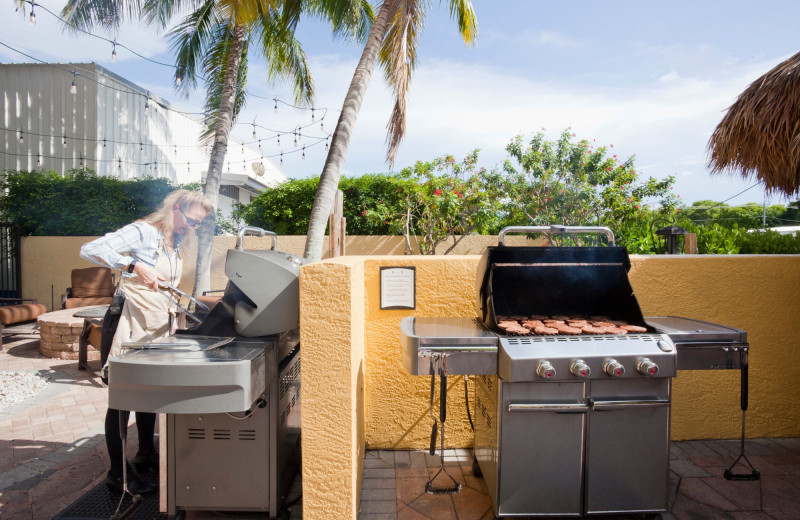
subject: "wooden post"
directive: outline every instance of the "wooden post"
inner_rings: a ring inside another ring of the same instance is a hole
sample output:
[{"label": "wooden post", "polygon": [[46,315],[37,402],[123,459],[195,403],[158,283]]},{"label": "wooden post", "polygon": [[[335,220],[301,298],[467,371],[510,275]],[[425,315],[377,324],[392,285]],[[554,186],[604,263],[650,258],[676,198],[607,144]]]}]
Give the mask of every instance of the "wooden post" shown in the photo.
[{"label": "wooden post", "polygon": [[697,246],[697,237],[695,233],[688,233],[684,235],[684,250],[685,254],[697,254],[698,249]]},{"label": "wooden post", "polygon": [[343,215],[343,191],[337,190],[335,197],[333,207],[329,219],[329,239],[330,245],[329,258],[345,255],[346,218]]}]

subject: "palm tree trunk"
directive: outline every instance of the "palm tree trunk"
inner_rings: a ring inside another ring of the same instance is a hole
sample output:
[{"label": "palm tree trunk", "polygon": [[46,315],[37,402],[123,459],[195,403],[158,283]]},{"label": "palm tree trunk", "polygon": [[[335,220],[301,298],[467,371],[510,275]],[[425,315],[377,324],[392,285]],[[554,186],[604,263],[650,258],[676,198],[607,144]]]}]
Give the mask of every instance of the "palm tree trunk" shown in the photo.
[{"label": "palm tree trunk", "polygon": [[341,114],[332,137],[329,152],[322,172],[312,208],[304,253],[304,257],[310,261],[318,261],[322,256],[324,235],[336,191],[354,127],[376,63],[379,51],[388,29],[390,21],[397,9],[400,0],[385,0],[371,29],[368,39],[345,98]]},{"label": "palm tree trunk", "polygon": [[233,99],[238,71],[241,61],[245,36],[245,25],[236,23],[227,61],[219,113],[209,165],[204,188],[204,194],[211,203],[214,209],[206,216],[197,232],[197,255],[193,295],[197,296],[210,289],[210,275],[211,259],[220,181],[223,166],[232,122],[234,104]]}]

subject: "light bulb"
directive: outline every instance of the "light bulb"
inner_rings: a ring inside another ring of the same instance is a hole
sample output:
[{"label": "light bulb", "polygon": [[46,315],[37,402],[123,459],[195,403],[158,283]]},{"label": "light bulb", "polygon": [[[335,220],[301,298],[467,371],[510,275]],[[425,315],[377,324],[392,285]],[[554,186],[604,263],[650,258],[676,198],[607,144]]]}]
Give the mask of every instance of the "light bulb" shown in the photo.
[{"label": "light bulb", "polygon": [[76,84],[74,78],[73,80],[70,87],[70,93],[74,95],[77,94],[77,89]]},{"label": "light bulb", "polygon": [[22,128],[21,127],[20,132],[19,143],[23,143],[24,141],[24,136],[23,138],[24,133]]},{"label": "light bulb", "polygon": [[103,149],[106,149],[106,139],[103,139]]},{"label": "light bulb", "polygon": [[182,84],[182,78],[179,76],[177,76],[175,82],[176,80],[176,85],[179,86]]},{"label": "light bulb", "polygon": [[112,49],[111,60],[112,62],[116,62],[117,59],[116,46],[114,42]]},{"label": "light bulb", "polygon": [[29,17],[29,21],[32,27],[36,25],[36,17],[33,9],[35,5],[35,3],[32,3],[31,12]]},{"label": "light bulb", "polygon": [[262,148],[261,144],[261,140],[259,140],[258,145],[259,150],[263,149]]},{"label": "light bulb", "polygon": [[325,149],[327,152],[329,149],[329,145],[327,140],[326,138]]},{"label": "light bulb", "polygon": [[311,112],[312,112],[311,116],[312,122],[315,121],[314,107],[313,109],[312,107]]},{"label": "light bulb", "polygon": [[297,137],[295,133],[294,144],[294,146],[297,147]]},{"label": "light bulb", "polygon": [[275,98],[274,102],[275,102],[274,107],[274,111],[277,115],[278,109],[277,101]]},{"label": "light bulb", "polygon": [[41,165],[41,155],[39,154],[37,154],[37,161],[36,165],[39,166]]},{"label": "light bulb", "polygon": [[174,145],[174,155],[177,155],[177,147],[178,146]]},{"label": "light bulb", "polygon": [[320,129],[323,130],[324,130],[324,124],[321,120],[320,125]]},{"label": "light bulb", "polygon": [[305,160],[305,156],[306,158],[305,154],[304,149],[305,151],[305,147],[303,147],[302,158],[302,160]]},{"label": "light bulb", "polygon": [[143,144],[140,140],[140,151],[143,151]]},{"label": "light bulb", "polygon": [[81,155],[80,160],[79,167],[82,168],[83,168],[84,165],[83,158]]},{"label": "light bulb", "polygon": [[63,137],[63,146],[66,147],[67,145],[67,139],[65,135]]},{"label": "light bulb", "polygon": [[147,99],[144,108],[145,114],[148,114],[149,112],[149,99]]},{"label": "light bulb", "polygon": [[280,157],[280,165],[283,165],[283,155],[281,152]]},{"label": "light bulb", "polygon": [[190,164],[191,163],[187,162],[187,173],[190,173]]},{"label": "light bulb", "polygon": [[120,157],[118,160],[118,170],[122,171],[121,170],[122,166],[122,162]]},{"label": "light bulb", "polygon": [[280,146],[280,134],[278,134],[277,139],[277,145]]},{"label": "light bulb", "polygon": [[235,97],[234,93],[231,93],[230,97],[229,95],[229,101],[230,103],[234,103],[235,99]]}]

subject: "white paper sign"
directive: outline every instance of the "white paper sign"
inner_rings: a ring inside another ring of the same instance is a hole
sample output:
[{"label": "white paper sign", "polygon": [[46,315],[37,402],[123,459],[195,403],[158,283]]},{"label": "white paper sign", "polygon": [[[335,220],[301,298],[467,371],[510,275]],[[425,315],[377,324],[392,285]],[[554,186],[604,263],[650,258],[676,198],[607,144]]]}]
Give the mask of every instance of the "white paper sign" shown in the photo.
[{"label": "white paper sign", "polygon": [[408,267],[380,267],[380,309],[415,309],[415,267],[412,266]]}]

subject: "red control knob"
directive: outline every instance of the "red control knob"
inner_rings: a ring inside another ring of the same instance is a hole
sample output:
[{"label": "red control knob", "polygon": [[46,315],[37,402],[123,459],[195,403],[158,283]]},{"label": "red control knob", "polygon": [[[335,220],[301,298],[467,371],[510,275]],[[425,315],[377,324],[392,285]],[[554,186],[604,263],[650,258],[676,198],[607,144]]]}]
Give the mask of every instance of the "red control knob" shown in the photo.
[{"label": "red control knob", "polygon": [[611,377],[621,377],[625,374],[625,369],[623,365],[613,359],[609,359],[604,365],[603,369],[606,374]]},{"label": "red control knob", "polygon": [[556,371],[552,364],[547,361],[541,361],[537,366],[536,372],[539,377],[543,379],[549,380],[554,379],[556,375]]},{"label": "red control knob", "polygon": [[659,370],[658,365],[648,358],[641,358],[637,363],[636,367],[638,372],[645,376],[651,377],[657,375]]}]

